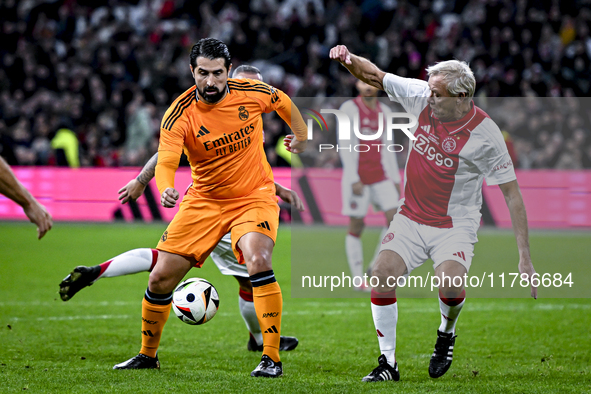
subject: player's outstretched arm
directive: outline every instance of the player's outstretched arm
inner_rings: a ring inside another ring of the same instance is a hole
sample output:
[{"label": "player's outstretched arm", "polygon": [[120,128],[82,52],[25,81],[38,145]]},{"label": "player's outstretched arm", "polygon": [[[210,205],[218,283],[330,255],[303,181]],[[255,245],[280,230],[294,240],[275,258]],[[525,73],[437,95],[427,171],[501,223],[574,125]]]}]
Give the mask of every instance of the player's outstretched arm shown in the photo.
[{"label": "player's outstretched arm", "polygon": [[386,73],[379,69],[377,66],[367,59],[358,56],[351,53],[345,45],[338,45],[330,49],[329,55],[330,59],[337,60],[350,71],[352,75],[366,83],[379,89],[384,91],[383,80]]},{"label": "player's outstretched arm", "polygon": [[145,189],[155,174],[155,170],[158,158],[158,153],[155,153],[145,165],[138,176],[134,179],[133,179],[125,186],[118,191],[119,195],[119,199],[123,205],[131,200],[135,201],[144,193]]},{"label": "player's outstretched arm", "polygon": [[[499,186],[505,198],[510,213],[512,224],[516,239],[519,253],[519,264],[518,266],[520,274],[526,274],[530,283],[535,270],[532,262],[530,253],[528,229],[527,218],[525,207],[523,200],[517,181],[515,180]],[[531,296],[537,300],[537,287],[531,284]]]},{"label": "player's outstretched arm", "polygon": [[275,182],[276,191],[276,195],[280,197],[284,201],[295,207],[300,212],[305,210],[304,204],[295,191],[289,189],[282,186]]},{"label": "player's outstretched arm", "polygon": [[52,228],[53,222],[52,218],[44,206],[39,203],[24,186],[20,183],[7,163],[0,156],[0,193],[4,195],[23,207],[24,212],[31,222],[37,225],[38,239],[40,239]]}]

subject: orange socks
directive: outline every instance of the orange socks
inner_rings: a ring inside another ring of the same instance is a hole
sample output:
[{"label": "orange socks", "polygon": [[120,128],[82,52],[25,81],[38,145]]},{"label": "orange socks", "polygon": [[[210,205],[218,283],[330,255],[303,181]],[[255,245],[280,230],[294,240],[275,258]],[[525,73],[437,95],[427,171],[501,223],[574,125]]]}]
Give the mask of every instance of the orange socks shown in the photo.
[{"label": "orange socks", "polygon": [[147,289],[145,298],[142,301],[142,345],[140,353],[154,358],[156,355],[164,326],[169,316],[171,307],[172,294],[161,295],[152,293]]},{"label": "orange socks", "polygon": [[263,337],[264,346],[263,355],[266,355],[276,362],[280,362],[279,351],[281,324],[282,302],[282,296],[280,287],[275,278],[272,270],[256,274],[250,277],[253,288],[253,294],[254,304]]}]

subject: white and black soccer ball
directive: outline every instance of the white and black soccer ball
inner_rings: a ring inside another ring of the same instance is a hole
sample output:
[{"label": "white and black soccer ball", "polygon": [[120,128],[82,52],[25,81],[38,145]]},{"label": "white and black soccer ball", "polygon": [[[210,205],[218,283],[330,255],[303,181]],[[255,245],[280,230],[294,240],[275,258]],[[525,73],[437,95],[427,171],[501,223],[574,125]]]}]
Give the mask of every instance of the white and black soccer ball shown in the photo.
[{"label": "white and black soccer ball", "polygon": [[179,284],[173,293],[172,307],[174,312],[179,319],[184,322],[191,325],[200,325],[206,323],[214,317],[219,307],[219,297],[217,291],[213,285],[205,279],[197,278],[190,278]]}]

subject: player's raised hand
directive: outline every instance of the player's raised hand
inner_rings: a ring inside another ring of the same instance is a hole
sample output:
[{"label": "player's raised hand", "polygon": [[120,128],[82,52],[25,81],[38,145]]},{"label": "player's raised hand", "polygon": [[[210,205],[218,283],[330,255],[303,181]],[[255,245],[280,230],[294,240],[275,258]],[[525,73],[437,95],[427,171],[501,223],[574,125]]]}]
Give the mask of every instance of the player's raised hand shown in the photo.
[{"label": "player's raised hand", "polygon": [[295,135],[291,134],[284,137],[284,145],[286,148],[290,153],[299,154],[305,151],[305,150],[307,146],[307,140],[300,141],[295,138]]},{"label": "player's raised hand", "polygon": [[134,178],[118,191],[119,195],[118,199],[121,201],[121,204],[124,204],[130,201],[135,201],[144,193],[146,186],[142,184],[136,179]]},{"label": "player's raised hand", "polygon": [[518,267],[520,275],[526,274],[529,282],[531,286],[531,296],[535,299],[537,299],[537,286],[533,286],[532,280],[533,276],[536,272],[534,268],[532,263],[531,258],[520,258],[520,261]]},{"label": "player's raised hand", "polygon": [[53,224],[53,220],[51,216],[43,205],[42,205],[35,200],[30,204],[23,207],[24,212],[31,222],[37,225],[38,239],[40,239],[51,229]]},{"label": "player's raised hand", "polygon": [[338,45],[330,49],[329,57],[330,59],[339,61],[340,62],[348,65],[352,64],[351,57],[351,55],[347,47],[343,45]]},{"label": "player's raised hand", "polygon": [[179,198],[179,193],[173,188],[166,188],[162,194],[161,197],[161,205],[166,208],[171,208],[175,207],[176,203]]}]

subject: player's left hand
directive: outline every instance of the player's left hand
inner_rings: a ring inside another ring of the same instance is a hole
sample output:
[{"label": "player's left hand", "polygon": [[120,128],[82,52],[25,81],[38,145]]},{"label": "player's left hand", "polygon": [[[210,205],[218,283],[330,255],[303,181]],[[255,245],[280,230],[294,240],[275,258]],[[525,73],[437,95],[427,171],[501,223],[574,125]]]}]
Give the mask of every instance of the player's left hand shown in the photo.
[{"label": "player's left hand", "polygon": [[119,195],[118,199],[121,201],[121,204],[124,204],[130,201],[135,201],[144,193],[146,186],[142,185],[137,179],[132,179],[128,184],[123,187],[118,191]]},{"label": "player's left hand", "polygon": [[31,222],[37,225],[38,239],[40,239],[51,229],[53,225],[53,221],[52,217],[44,206],[37,201],[35,199],[32,203],[24,207],[23,208],[24,212]]},{"label": "player's left hand", "polygon": [[307,140],[302,141],[296,140],[295,135],[291,134],[284,137],[284,145],[289,152],[292,153],[299,154],[305,151],[305,150],[307,146]]},{"label": "player's left hand", "polygon": [[331,49],[329,53],[329,58],[340,62],[347,65],[351,65],[352,63],[351,58],[351,54],[348,49],[345,45],[337,45]]},{"label": "player's left hand", "polygon": [[288,203],[294,207],[301,212],[305,210],[304,204],[295,191],[288,189],[284,187],[276,187],[277,192],[277,196],[278,196],[284,201]]},{"label": "player's left hand", "polygon": [[532,263],[531,258],[520,258],[518,267],[520,275],[525,273],[527,275],[527,279],[531,285],[531,296],[535,299],[537,299],[537,286],[532,285],[532,277],[536,272],[534,268]]},{"label": "player's left hand", "polygon": [[175,207],[176,203],[179,198],[179,193],[173,188],[166,188],[162,194],[161,197],[161,205],[166,208],[171,208]]}]

